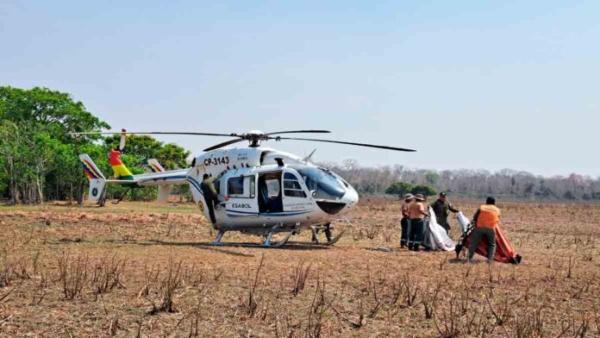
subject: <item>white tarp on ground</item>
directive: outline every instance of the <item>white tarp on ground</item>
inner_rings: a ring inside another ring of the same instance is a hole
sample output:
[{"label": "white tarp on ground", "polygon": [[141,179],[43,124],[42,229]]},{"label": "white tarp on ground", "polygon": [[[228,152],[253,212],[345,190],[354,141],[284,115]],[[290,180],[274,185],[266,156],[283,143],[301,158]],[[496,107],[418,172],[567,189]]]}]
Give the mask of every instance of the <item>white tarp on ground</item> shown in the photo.
[{"label": "white tarp on ground", "polygon": [[458,222],[461,228],[461,230],[463,234],[466,233],[469,227],[470,223],[469,219],[461,212],[458,212],[456,216]]},{"label": "white tarp on ground", "polygon": [[443,227],[437,223],[436,216],[432,208],[430,206],[429,211],[429,221],[427,221],[425,227],[424,246],[432,250],[436,250],[453,251],[455,248],[455,243],[448,235]]}]

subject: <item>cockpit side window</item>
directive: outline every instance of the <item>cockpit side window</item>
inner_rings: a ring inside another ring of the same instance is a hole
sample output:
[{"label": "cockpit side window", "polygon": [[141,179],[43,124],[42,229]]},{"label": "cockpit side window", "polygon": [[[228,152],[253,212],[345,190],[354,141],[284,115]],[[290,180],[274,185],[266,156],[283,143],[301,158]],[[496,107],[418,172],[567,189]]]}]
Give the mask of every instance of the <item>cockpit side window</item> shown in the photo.
[{"label": "cockpit side window", "polygon": [[306,198],[306,194],[302,188],[299,182],[297,177],[292,173],[286,172],[284,175],[284,195],[288,197],[293,197]]},{"label": "cockpit side window", "polygon": [[329,200],[336,200],[340,198],[345,194],[346,190],[344,186],[336,176],[328,170],[321,168],[306,166],[307,167],[295,168],[303,178],[308,188],[316,199]]}]

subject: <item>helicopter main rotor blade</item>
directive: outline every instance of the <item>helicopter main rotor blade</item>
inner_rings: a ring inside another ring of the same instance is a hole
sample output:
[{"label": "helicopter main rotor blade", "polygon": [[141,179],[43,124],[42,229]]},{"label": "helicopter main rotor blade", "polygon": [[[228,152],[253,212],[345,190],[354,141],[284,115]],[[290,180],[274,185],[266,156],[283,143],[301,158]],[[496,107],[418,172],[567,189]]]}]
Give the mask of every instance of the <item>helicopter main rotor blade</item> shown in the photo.
[{"label": "helicopter main rotor blade", "polygon": [[360,143],[341,141],[322,139],[303,138],[285,137],[273,137],[269,139],[278,141],[279,140],[295,140],[306,141],[319,142],[330,143],[350,145],[382,149],[398,151],[411,152],[417,151],[413,149],[395,147],[379,145]]},{"label": "helicopter main rotor blade", "polygon": [[217,144],[207,148],[202,151],[209,151],[221,148],[235,143],[240,142],[246,140],[243,138],[236,138],[238,139],[234,139]]},{"label": "helicopter main rotor blade", "polygon": [[[139,135],[180,135],[203,136],[214,136],[231,137],[235,137],[239,135],[235,133],[226,134],[218,133],[187,132],[131,132],[127,131],[126,134]],[[95,132],[79,132],[69,133],[72,135],[108,135],[119,134],[123,131],[116,131],[112,132],[110,131],[102,132],[99,131]]]},{"label": "helicopter main rotor blade", "polygon": [[269,135],[267,136],[274,135],[282,134],[299,133],[331,133],[331,131],[325,130],[294,130],[290,131],[282,131],[266,133],[265,135]]}]

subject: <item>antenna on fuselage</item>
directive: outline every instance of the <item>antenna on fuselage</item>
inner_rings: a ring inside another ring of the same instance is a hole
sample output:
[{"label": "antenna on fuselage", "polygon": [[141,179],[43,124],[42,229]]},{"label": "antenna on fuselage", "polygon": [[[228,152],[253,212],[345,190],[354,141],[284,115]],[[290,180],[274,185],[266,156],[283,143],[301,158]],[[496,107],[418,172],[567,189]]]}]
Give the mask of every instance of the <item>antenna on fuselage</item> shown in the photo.
[{"label": "antenna on fuselage", "polygon": [[316,151],[318,149],[316,148],[314,149],[313,149],[311,153],[305,157],[303,159],[304,162],[307,162],[312,161],[312,157]]}]

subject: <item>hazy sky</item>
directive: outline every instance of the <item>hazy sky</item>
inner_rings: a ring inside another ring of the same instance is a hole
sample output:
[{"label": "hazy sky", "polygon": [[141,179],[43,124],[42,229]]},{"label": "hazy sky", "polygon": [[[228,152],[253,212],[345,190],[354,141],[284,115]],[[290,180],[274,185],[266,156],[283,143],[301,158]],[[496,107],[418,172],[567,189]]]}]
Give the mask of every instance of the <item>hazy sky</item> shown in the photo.
[{"label": "hazy sky", "polygon": [[[331,129],[333,138],[417,148],[419,152],[407,154],[342,146],[295,142],[268,145],[303,155],[317,147],[316,161],[340,161],[351,157],[366,165],[402,164],[411,167],[443,169],[461,168],[520,169],[546,175],[578,173],[600,176],[599,140],[600,122],[600,1],[328,1],[262,1],[216,2],[184,1],[22,1],[0,0],[0,84],[21,87],[45,86],[70,93],[116,129],[180,131],[239,132],[255,129],[266,131],[305,128]],[[164,141],[176,141],[194,153],[225,139],[193,137],[159,137]]]}]

